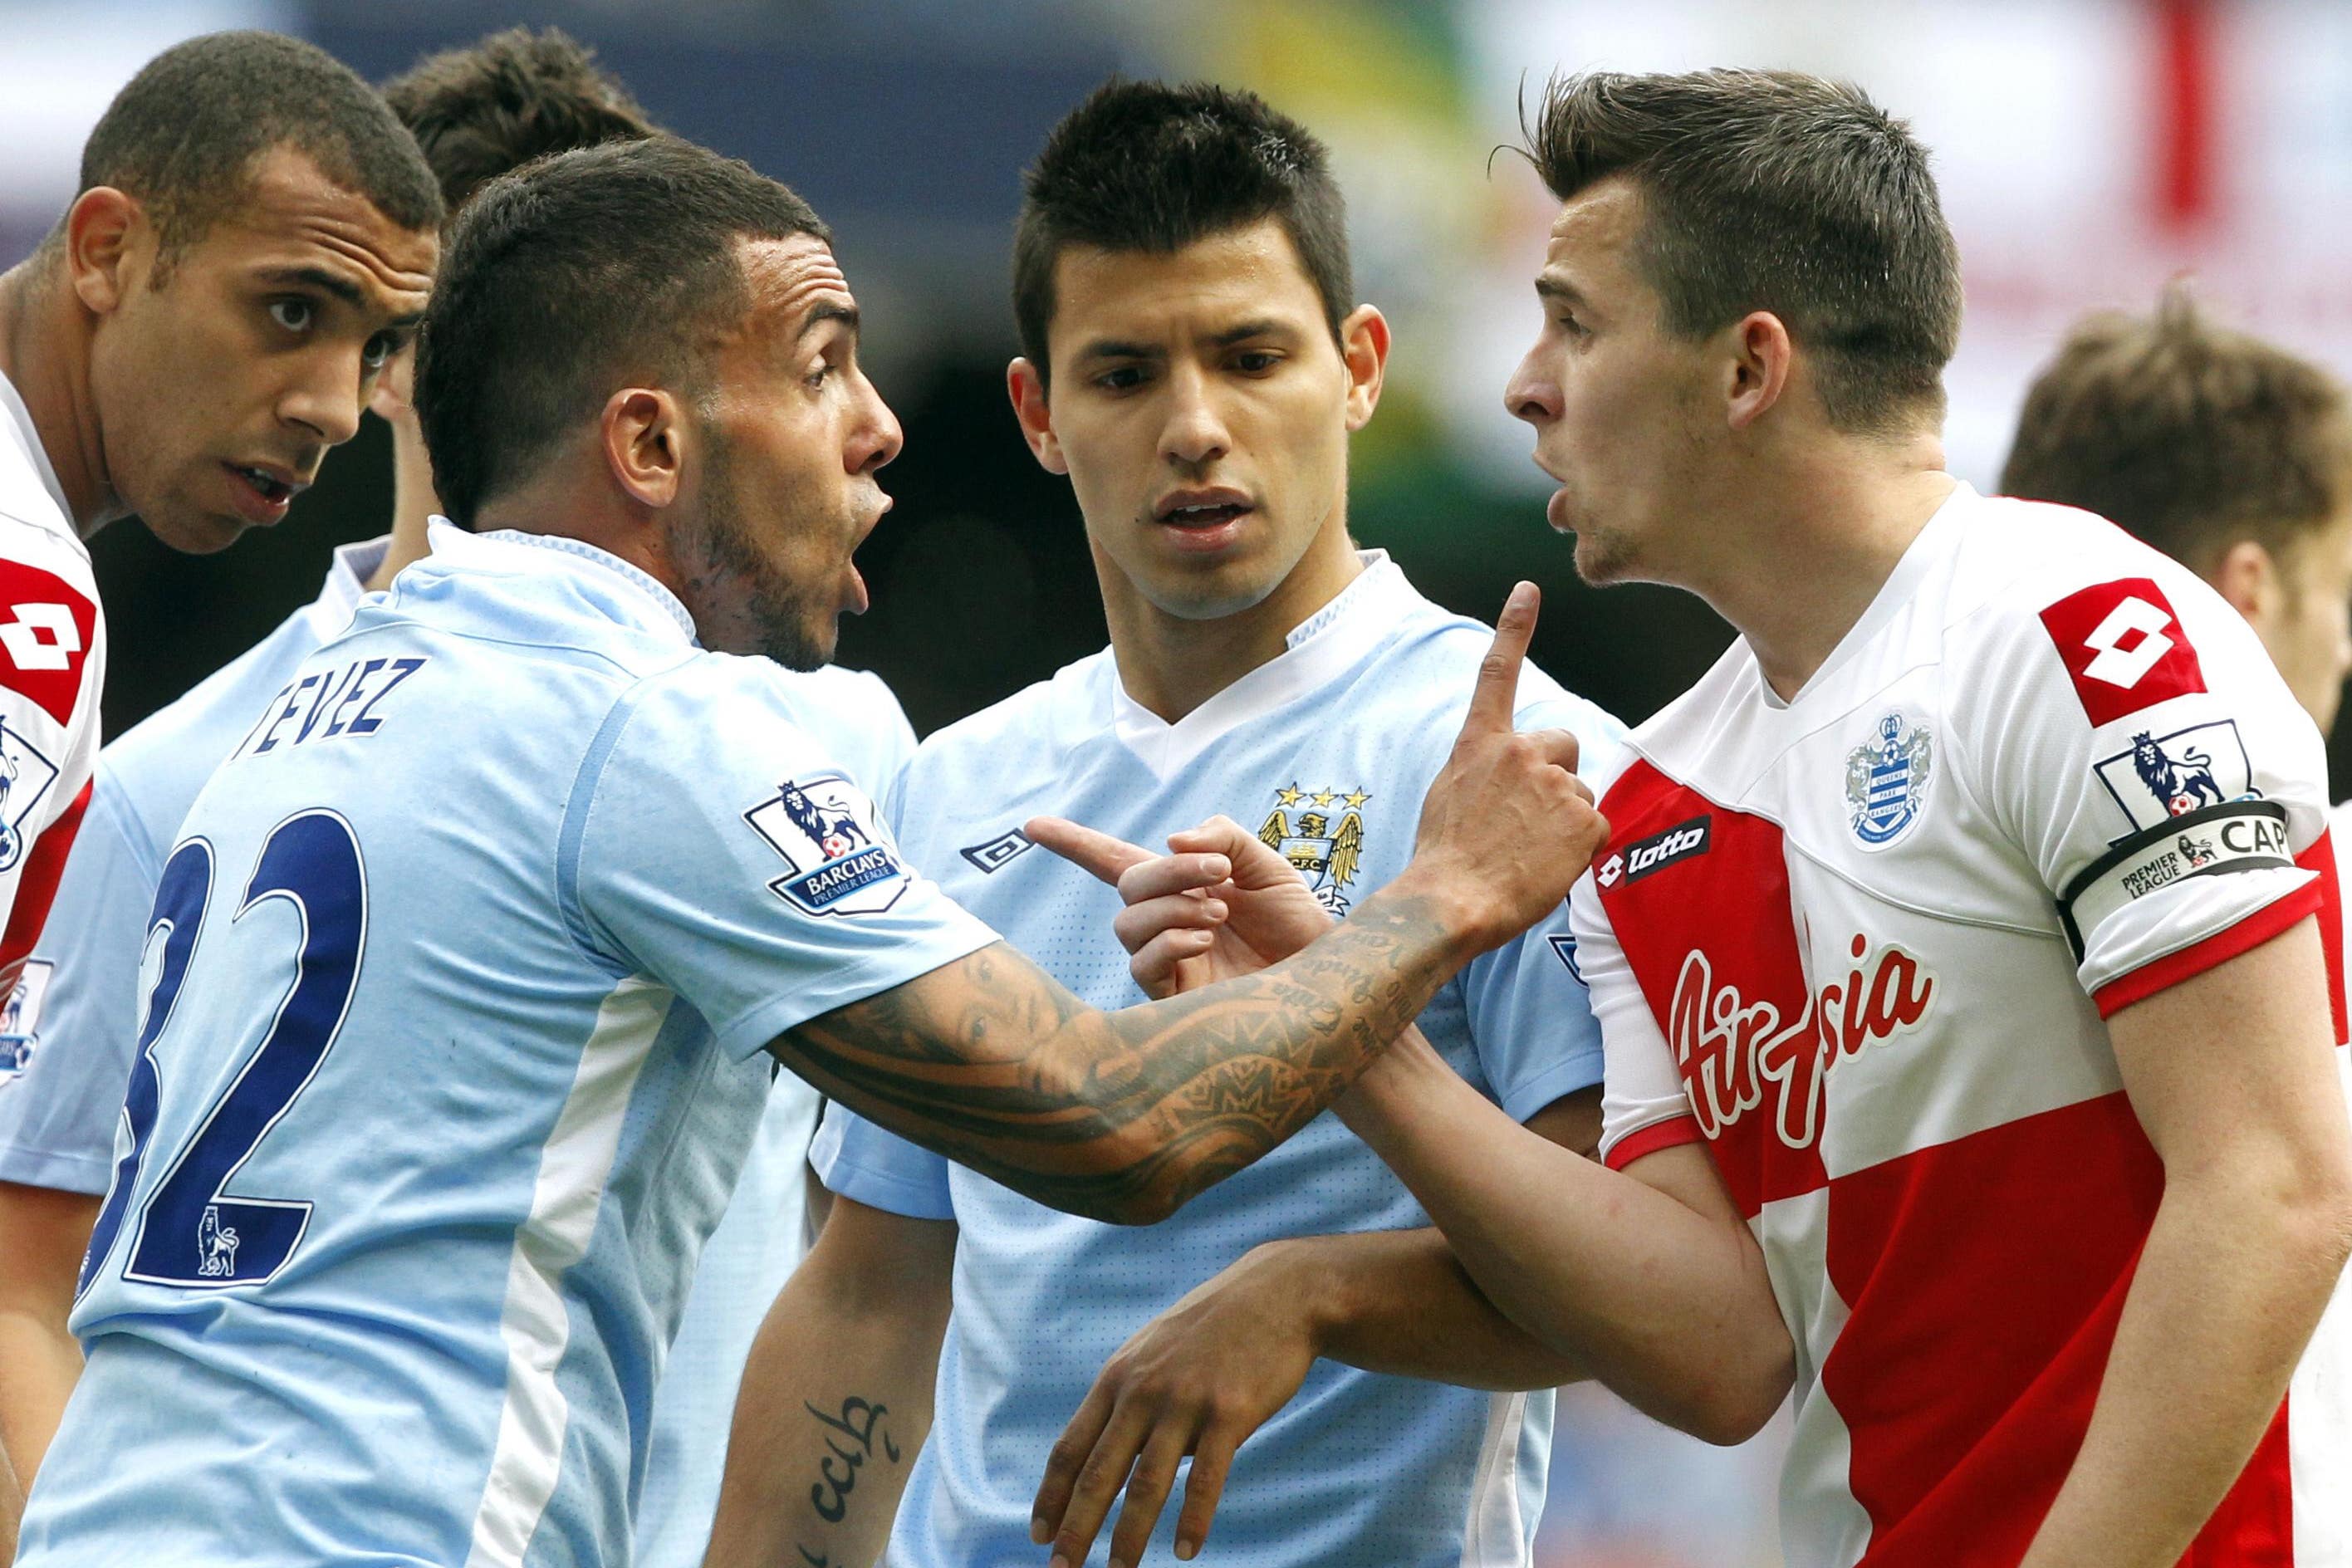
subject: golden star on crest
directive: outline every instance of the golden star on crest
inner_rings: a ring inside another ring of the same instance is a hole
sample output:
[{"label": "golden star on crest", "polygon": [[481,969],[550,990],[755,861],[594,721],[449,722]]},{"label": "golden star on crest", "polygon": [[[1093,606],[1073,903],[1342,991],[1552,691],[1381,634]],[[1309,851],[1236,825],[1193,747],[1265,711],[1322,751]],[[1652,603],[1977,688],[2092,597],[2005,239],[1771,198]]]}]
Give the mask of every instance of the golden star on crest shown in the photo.
[{"label": "golden star on crest", "polygon": [[1369,799],[1369,795],[1358,788],[1343,797],[1345,803],[1350,809],[1359,808]]},{"label": "golden star on crest", "polygon": [[1312,798],[1317,805],[1328,807],[1338,796],[1328,788],[1317,792]]},{"label": "golden star on crest", "polygon": [[1281,805],[1289,806],[1297,805],[1304,796],[1303,792],[1294,785],[1277,790],[1278,802]]}]

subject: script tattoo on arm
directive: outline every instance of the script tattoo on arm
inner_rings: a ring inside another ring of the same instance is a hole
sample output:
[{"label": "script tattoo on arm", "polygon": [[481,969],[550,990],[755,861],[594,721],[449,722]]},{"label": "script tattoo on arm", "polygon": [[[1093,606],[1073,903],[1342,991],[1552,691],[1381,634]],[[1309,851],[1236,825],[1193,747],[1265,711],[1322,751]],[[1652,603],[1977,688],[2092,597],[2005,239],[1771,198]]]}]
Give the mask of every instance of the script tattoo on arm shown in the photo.
[{"label": "script tattoo on arm", "polygon": [[[901,1449],[883,1426],[888,1406],[854,1395],[844,1399],[839,1414],[829,1414],[814,1404],[803,1402],[803,1408],[819,1425],[827,1453],[819,1458],[818,1479],[810,1489],[811,1503],[819,1517],[829,1523],[843,1523],[860,1468],[876,1456],[877,1442],[882,1457],[892,1466],[901,1462]],[[826,1552],[796,1542],[795,1546],[808,1568],[839,1568]]]},{"label": "script tattoo on arm", "polygon": [[1186,994],[1108,1014],[1093,1011],[1011,947],[997,943],[895,989],[801,1024],[771,1047],[818,1087],[876,1121],[1056,1209],[1120,1223],[1150,1223],[1258,1157],[1328,1104],[1420,1011],[1462,958],[1452,933],[1424,901],[1387,890],[1365,900],[1349,920],[1280,965]]}]

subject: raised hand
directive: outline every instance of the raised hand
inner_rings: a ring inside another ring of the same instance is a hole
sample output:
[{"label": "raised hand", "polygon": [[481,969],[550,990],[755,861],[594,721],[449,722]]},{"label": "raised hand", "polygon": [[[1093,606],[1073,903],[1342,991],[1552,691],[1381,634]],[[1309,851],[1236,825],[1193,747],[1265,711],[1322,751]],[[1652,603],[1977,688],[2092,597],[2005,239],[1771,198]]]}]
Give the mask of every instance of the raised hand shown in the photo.
[{"label": "raised hand", "polygon": [[1231,818],[1221,816],[1168,837],[1170,854],[1162,856],[1060,817],[1038,817],[1024,827],[1027,837],[1118,889],[1125,906],[1114,921],[1114,931],[1130,954],[1130,973],[1147,995],[1159,999],[1257,971],[1295,953],[1330,928],[1334,920],[1288,862]]},{"label": "raised hand", "polygon": [[1595,807],[1591,793],[1574,773],[1579,752],[1575,737],[1563,731],[1516,731],[1513,727],[1517,680],[1536,622],[1539,596],[1533,584],[1517,584],[1504,607],[1451,756],[1424,798],[1414,858],[1405,874],[1421,886],[1459,900],[1470,929],[1479,931],[1484,947],[1497,946],[1555,910],[1607,838],[1609,826]]}]

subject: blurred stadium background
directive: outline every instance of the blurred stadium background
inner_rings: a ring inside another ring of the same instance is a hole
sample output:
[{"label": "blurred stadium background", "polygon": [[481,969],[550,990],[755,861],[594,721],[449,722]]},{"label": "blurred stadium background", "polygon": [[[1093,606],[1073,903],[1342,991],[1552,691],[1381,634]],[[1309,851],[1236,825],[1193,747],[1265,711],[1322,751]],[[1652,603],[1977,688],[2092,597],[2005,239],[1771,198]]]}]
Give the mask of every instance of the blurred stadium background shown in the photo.
[{"label": "blurred stadium background", "polygon": [[[1785,65],[1853,79],[1912,121],[1934,150],[1968,278],[1968,326],[1949,381],[1952,467],[1990,489],[2026,381],[2075,313],[2099,305],[2146,309],[2167,277],[2191,271],[2219,313],[2340,368],[2352,355],[2352,6],[2340,0],[409,0],[398,6],[286,0],[0,1],[0,268],[26,254],[72,195],[79,142],[114,90],[157,48],[220,26],[269,26],[314,39],[374,79],[499,26],[557,24],[594,47],[661,121],[796,185],[833,224],[867,317],[867,353],[908,429],[907,453],[884,477],[900,504],[862,554],[876,608],[844,629],[843,661],[883,671],[927,731],[1099,647],[1104,629],[1067,488],[1031,465],[1003,404],[1002,369],[1013,348],[1005,261],[1019,171],[1053,121],[1104,74],[1208,76],[1255,87],[1330,141],[1351,205],[1360,295],[1384,308],[1398,331],[1387,401],[1356,447],[1353,522],[1362,541],[1391,549],[1425,589],[1462,611],[1490,616],[1514,577],[1536,578],[1549,596],[1537,656],[1559,678],[1638,721],[1703,670],[1728,635],[1702,605],[1664,590],[1582,591],[1539,509],[1544,488],[1498,391],[1538,320],[1528,285],[1552,206],[1522,163],[1490,152],[1513,138],[1517,105],[1555,68]],[[382,531],[389,513],[388,442],[373,419],[281,528],[211,559],[173,557],[130,524],[101,534],[95,553],[116,637],[105,717],[113,734],[184,689],[311,596],[334,544]],[[1772,1436],[1728,1454],[1679,1440],[1589,1388],[1563,1397],[1544,1568],[1761,1568],[1770,1563]],[[2341,740],[2333,752],[2339,796],[2352,778]]]}]

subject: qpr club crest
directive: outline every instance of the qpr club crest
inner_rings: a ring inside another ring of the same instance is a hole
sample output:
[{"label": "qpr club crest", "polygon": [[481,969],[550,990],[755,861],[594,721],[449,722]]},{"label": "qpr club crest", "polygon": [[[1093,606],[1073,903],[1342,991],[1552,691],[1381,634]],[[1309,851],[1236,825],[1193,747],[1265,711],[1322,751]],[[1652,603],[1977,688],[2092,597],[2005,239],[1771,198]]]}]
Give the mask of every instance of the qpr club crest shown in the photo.
[{"label": "qpr club crest", "polygon": [[1344,917],[1350,903],[1346,892],[1360,867],[1364,829],[1360,809],[1370,796],[1359,787],[1344,791],[1329,787],[1308,792],[1295,784],[1276,790],[1276,805],[1261,825],[1257,838],[1284,857],[1299,873],[1319,901],[1336,915]]},{"label": "qpr club crest", "polygon": [[1845,790],[1851,826],[1857,838],[1867,847],[1884,847],[1897,837],[1915,821],[1932,772],[1931,733],[1926,727],[1908,723],[1899,713],[1888,713],[1878,721],[1876,741],[1853,749],[1847,759]]},{"label": "qpr club crest", "polygon": [[892,906],[910,883],[904,868],[887,845],[877,841],[867,828],[871,810],[856,789],[840,775],[827,773],[782,783],[776,795],[743,814],[745,821],[792,867],[792,873],[768,883],[772,891],[812,916],[879,913]]}]

